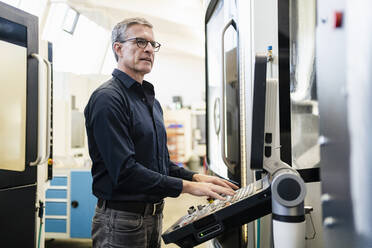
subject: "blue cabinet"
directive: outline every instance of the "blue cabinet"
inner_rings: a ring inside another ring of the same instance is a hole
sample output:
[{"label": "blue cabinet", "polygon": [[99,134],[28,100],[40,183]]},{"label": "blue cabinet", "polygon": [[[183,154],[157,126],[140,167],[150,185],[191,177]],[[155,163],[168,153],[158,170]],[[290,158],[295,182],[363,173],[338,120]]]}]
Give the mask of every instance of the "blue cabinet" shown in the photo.
[{"label": "blue cabinet", "polygon": [[97,200],[92,193],[92,179],[90,170],[62,170],[60,171],[56,171],[54,177],[51,181],[46,192],[45,226],[46,238],[91,238],[91,225]]},{"label": "blue cabinet", "polygon": [[91,238],[91,225],[97,200],[92,193],[92,177],[90,171],[71,171],[71,176],[70,199],[71,203],[70,222],[70,237],[77,238]]}]

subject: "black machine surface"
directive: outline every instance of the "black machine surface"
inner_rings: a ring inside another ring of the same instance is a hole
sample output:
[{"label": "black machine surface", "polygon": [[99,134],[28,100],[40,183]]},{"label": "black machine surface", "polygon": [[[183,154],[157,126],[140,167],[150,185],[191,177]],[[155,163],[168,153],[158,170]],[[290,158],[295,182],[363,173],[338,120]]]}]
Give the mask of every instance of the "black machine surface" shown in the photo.
[{"label": "black machine surface", "polygon": [[[7,57],[2,50],[1,60],[7,64],[10,68],[1,68],[3,73],[23,63],[27,63],[26,71],[27,81],[13,81],[15,89],[26,85],[27,91],[26,99],[22,99],[26,102],[25,139],[25,153],[20,153],[19,158],[24,157],[25,162],[23,170],[10,170],[14,163],[1,162],[0,175],[0,197],[1,201],[0,208],[0,231],[1,247],[36,247],[36,220],[35,216],[36,210],[37,170],[37,166],[29,166],[30,163],[36,160],[37,153],[38,95],[38,63],[36,59],[32,59],[30,55],[34,53],[38,53],[38,21],[37,17],[10,6],[4,3],[0,2],[0,43],[5,47],[10,48],[25,49],[25,56],[26,62],[19,63],[12,58]],[[13,116],[6,116],[0,110],[0,127],[7,130],[4,121],[21,120],[21,112],[13,111]],[[1,79],[2,91],[1,98],[6,94],[16,94],[6,88],[5,83],[1,75]],[[2,141],[17,145],[18,140],[10,141],[2,137]],[[15,126],[22,121],[15,121],[9,126]]]},{"label": "black machine surface", "polygon": [[[36,200],[42,199],[40,189],[43,184],[39,177],[44,167],[48,158],[52,158],[52,133],[48,127],[52,121],[48,120],[52,112],[50,106],[47,102],[51,99],[52,94],[48,94],[48,83],[43,84],[41,74],[45,70],[39,70],[40,66],[37,57],[42,58],[39,53],[39,42],[38,17],[11,6],[0,1],[0,62],[1,66],[0,75],[0,83],[2,87],[0,94],[0,138],[0,197],[1,201],[0,208],[0,233],[1,247],[36,247],[43,241],[41,233],[41,220],[44,213],[43,209],[44,203]],[[52,44],[48,43],[48,59],[43,60],[52,63]],[[48,178],[52,178],[52,162],[48,166]],[[41,100],[45,100],[46,106],[45,110],[41,112],[43,104]],[[51,64],[48,72],[52,73]],[[51,88],[51,77],[49,83]],[[7,98],[8,94],[12,97]],[[45,121],[49,122],[42,125]]]},{"label": "black machine surface", "polygon": [[234,196],[227,196],[225,201],[217,200],[207,205],[194,207],[190,207],[187,214],[181,218],[165,232],[163,233],[162,237],[165,243],[174,243],[182,247],[192,247],[211,239],[219,235],[228,230],[239,226],[271,213],[271,190],[268,175],[260,180],[250,184],[244,188],[240,188]]}]

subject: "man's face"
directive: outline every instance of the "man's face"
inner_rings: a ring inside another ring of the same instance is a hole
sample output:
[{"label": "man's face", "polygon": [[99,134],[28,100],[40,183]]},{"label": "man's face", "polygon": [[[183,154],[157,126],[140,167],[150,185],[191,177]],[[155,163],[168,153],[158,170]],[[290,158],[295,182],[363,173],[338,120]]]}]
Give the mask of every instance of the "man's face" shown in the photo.
[{"label": "man's face", "polygon": [[[154,49],[149,42],[145,48],[141,48],[136,45],[136,40],[132,40],[120,44],[121,48],[118,53],[118,65],[125,68],[129,72],[136,74],[144,75],[150,72],[152,68],[154,60]],[[141,38],[145,39],[149,41],[154,41],[153,33],[151,28],[147,26],[139,24],[134,24],[129,27],[126,32],[126,39],[135,38]]]}]

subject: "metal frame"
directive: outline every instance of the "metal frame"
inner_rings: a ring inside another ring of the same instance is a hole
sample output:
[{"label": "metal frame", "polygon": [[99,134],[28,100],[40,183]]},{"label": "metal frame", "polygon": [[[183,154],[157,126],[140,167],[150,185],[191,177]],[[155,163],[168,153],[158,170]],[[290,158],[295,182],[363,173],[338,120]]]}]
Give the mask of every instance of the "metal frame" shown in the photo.
[{"label": "metal frame", "polygon": [[[2,244],[5,247],[34,247],[36,243],[36,211],[35,206],[37,182],[37,167],[26,166],[24,172],[17,172],[4,170],[0,170],[0,197],[4,203],[0,205],[1,220],[0,231],[3,235]],[[34,59],[27,59],[27,84],[26,117],[26,145],[25,160],[27,165],[36,159],[38,137],[37,136],[38,110],[37,106],[38,92],[38,62]],[[19,36],[16,34],[12,37],[6,34],[5,36],[14,40],[8,40],[4,40],[17,45],[24,45],[27,49],[27,54],[28,58],[34,53],[37,53],[39,48],[38,31],[38,18],[21,10],[0,2],[0,16],[5,19],[17,25],[21,25],[27,29],[26,36]],[[21,225],[13,225],[10,223],[24,223]]]},{"label": "metal frame", "polygon": [[291,166],[292,165],[291,128],[291,118],[290,87],[290,56],[289,21],[289,0],[282,0],[278,2],[278,37],[279,59],[278,65],[279,69],[279,101],[280,123],[280,138],[281,150],[280,154],[281,160]]},{"label": "metal frame", "polygon": [[[279,70],[279,92],[280,130],[280,146],[281,144],[280,154],[281,160],[291,166],[292,166],[292,155],[291,132],[291,112],[290,89],[290,40],[289,23],[290,19],[289,10],[289,0],[280,0],[278,3],[278,36],[279,58],[278,66]],[[299,169],[298,171],[305,182],[320,182],[320,167],[313,168]]]},{"label": "metal frame", "polygon": [[[238,98],[238,102],[240,102],[240,80],[239,75],[240,77],[239,58],[239,35],[237,25],[235,19],[230,19],[225,25],[222,32],[222,38],[221,43],[222,41],[222,127],[220,127],[222,140],[221,145],[221,151],[222,159],[227,167],[230,169],[234,169],[234,172],[236,172],[236,168],[240,168],[240,157],[239,160],[239,164],[235,165],[236,167],[230,164],[227,158],[226,153],[226,146],[225,148],[226,140],[225,138],[226,118],[225,114],[226,110],[226,92],[225,88],[226,84],[225,79],[225,64],[224,47],[225,49],[224,43],[225,33],[227,29],[231,26],[236,30],[238,43],[237,46],[237,56],[238,82],[238,89],[239,93]],[[239,121],[238,119],[239,127],[239,141],[238,139],[239,145],[241,140],[240,136],[240,113],[239,115]],[[240,181],[242,181],[242,176],[240,172]],[[235,176],[232,180],[236,180]],[[239,151],[240,156],[241,151]],[[239,108],[239,114],[240,110]]]},{"label": "metal frame", "polygon": [[[208,59],[207,38],[208,40],[206,29],[207,31],[207,24],[209,21],[213,13],[218,2],[218,0],[211,0],[207,9],[205,19],[205,24],[204,28],[205,32],[205,77],[205,98],[207,103],[208,101]],[[208,125],[209,115],[207,110],[206,112],[206,143],[207,145],[209,140],[208,135]],[[208,153],[208,149],[206,149],[206,159],[208,165],[210,163]]]}]

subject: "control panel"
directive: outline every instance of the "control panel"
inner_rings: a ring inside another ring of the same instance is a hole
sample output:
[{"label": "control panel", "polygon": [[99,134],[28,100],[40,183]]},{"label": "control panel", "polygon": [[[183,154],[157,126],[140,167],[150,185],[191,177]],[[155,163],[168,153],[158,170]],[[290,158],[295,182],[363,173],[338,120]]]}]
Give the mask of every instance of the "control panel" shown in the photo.
[{"label": "control panel", "polygon": [[219,235],[230,228],[234,228],[271,213],[271,191],[268,176],[237,190],[235,196],[225,196],[226,200],[215,200],[211,203],[206,205],[193,206],[188,209],[188,213],[180,219],[167,230],[163,233],[162,237],[165,243],[174,243],[182,247],[192,247],[215,237]]}]

